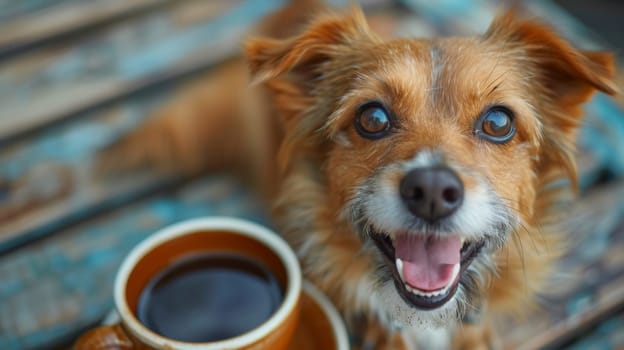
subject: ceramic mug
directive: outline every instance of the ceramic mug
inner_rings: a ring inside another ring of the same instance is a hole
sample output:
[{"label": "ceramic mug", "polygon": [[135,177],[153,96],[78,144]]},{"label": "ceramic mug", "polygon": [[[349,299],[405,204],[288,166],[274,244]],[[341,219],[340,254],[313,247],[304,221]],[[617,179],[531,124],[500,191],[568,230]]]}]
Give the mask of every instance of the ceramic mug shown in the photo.
[{"label": "ceramic mug", "polygon": [[[168,350],[210,350],[223,349],[284,350],[288,348],[296,329],[301,304],[302,276],[298,261],[293,251],[277,234],[261,226],[239,219],[221,217],[193,219],[162,229],[136,246],[124,260],[117,274],[114,286],[114,298],[116,310],[120,317],[118,324],[96,328],[88,332],[79,339],[74,346],[75,350],[94,349],[145,349]],[[269,269],[283,288],[283,297],[280,305],[274,313],[259,326],[245,333],[224,340],[201,343],[183,342],[164,337],[154,332],[141,323],[137,316],[137,307],[141,293],[152,278],[175,261],[190,254],[228,252],[242,255],[261,263]]]}]

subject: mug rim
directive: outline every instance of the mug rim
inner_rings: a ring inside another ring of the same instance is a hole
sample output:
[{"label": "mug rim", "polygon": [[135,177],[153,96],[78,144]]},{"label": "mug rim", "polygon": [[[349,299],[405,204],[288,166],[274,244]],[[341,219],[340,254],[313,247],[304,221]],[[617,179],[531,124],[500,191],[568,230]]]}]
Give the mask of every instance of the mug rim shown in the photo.
[{"label": "mug rim", "polygon": [[[297,304],[302,287],[302,273],[296,255],[290,247],[278,234],[263,226],[244,219],[220,216],[218,217],[206,217],[191,219],[167,226],[157,231],[134,247],[123,261],[116,275],[114,286],[114,300],[123,324],[127,326],[129,331],[141,341],[152,347],[174,347],[181,350],[211,350],[237,348],[251,345],[259,341],[273,330],[292,313]],[[265,322],[253,329],[235,337],[213,342],[185,342],[164,337],[152,331],[143,325],[129,308],[126,298],[126,292],[127,280],[136,265],[148,252],[166,242],[196,231],[207,231],[206,234],[211,234],[211,231],[228,231],[254,239],[268,247],[280,260],[286,272],[287,285],[282,302],[276,311]]]}]

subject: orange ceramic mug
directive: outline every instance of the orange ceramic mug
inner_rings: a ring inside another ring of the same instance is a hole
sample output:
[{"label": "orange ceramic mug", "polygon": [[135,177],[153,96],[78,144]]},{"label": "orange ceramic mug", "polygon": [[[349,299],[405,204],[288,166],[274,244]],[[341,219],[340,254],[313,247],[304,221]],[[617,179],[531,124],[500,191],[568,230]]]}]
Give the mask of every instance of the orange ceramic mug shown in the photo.
[{"label": "orange ceramic mug", "polygon": [[[117,274],[114,287],[115,306],[121,320],[119,324],[95,328],[81,337],[74,346],[75,350],[94,349],[145,349],[168,350],[264,349],[281,350],[288,348],[296,328],[299,314],[302,285],[301,271],[296,256],[287,244],[275,233],[261,226],[242,220],[231,218],[201,218],[187,221],[165,228],[151,236],[134,248],[123,262]],[[140,322],[137,316],[137,307],[141,293],[153,277],[174,262],[189,254],[208,253],[219,253],[225,252],[238,254],[251,258],[267,267],[281,285],[283,292],[280,306],[261,324],[248,332],[223,340],[199,343],[174,340],[155,333]]]}]

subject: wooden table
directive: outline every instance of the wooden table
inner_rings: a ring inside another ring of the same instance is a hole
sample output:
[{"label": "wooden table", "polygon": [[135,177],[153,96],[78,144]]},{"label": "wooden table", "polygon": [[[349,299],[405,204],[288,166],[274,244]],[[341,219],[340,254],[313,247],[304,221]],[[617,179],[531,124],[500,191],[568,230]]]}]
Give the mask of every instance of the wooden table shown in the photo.
[{"label": "wooden table", "polygon": [[[25,349],[61,347],[71,343],[75,336],[98,322],[112,306],[112,280],[121,260],[132,246],[160,227],[187,218],[208,215],[231,215],[269,224],[264,211],[252,195],[234,180],[219,174],[186,180],[172,174],[139,173],[113,181],[103,181],[92,174],[93,154],[149,117],[179,87],[239,51],[239,41],[251,24],[283,3],[279,0],[197,0],[44,0],[0,1],[0,349]],[[582,195],[571,213],[576,249],[562,264],[561,291],[543,299],[543,309],[528,321],[506,325],[508,346],[536,347],[566,344],[581,348],[589,344],[624,346],[624,339],[615,329],[624,327],[624,179],[624,113],[614,101],[598,95],[587,108],[589,118],[580,136]],[[486,27],[497,7],[496,0],[431,2],[423,0],[386,1],[370,0],[363,3],[377,25],[402,36],[478,33]],[[547,0],[528,5],[533,12],[546,18],[582,47],[591,48],[602,43]]]}]

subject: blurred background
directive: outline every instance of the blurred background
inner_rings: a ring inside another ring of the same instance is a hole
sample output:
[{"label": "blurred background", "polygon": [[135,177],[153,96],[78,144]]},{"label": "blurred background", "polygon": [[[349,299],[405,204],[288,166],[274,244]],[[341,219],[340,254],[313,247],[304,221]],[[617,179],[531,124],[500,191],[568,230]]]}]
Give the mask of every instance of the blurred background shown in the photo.
[{"label": "blurred background", "polygon": [[[112,307],[112,284],[117,267],[130,248],[158,228],[186,218],[208,215],[232,215],[268,224],[266,212],[246,189],[226,175],[213,174],[194,178],[181,178],[171,174],[139,173],[110,181],[99,180],[91,170],[96,152],[143,122],[181,86],[204,75],[228,57],[239,54],[240,40],[255,22],[285,2],[273,0],[0,0],[0,349],[61,349],[69,347],[77,335],[100,322]],[[541,308],[525,320],[500,323],[507,348],[537,348],[624,349],[624,99],[598,95],[586,106],[587,118],[579,139],[581,186],[579,197],[569,209],[571,253],[563,259],[555,290],[539,300]],[[399,36],[470,35],[484,31],[501,2],[492,0],[396,0],[367,0],[361,2],[376,27]],[[527,10],[556,28],[580,48],[613,50],[622,64],[624,44],[624,1],[537,0],[522,2]],[[338,7],[347,1],[332,1]]]}]

